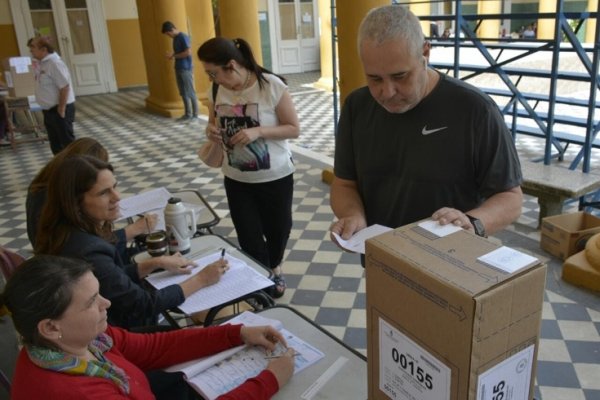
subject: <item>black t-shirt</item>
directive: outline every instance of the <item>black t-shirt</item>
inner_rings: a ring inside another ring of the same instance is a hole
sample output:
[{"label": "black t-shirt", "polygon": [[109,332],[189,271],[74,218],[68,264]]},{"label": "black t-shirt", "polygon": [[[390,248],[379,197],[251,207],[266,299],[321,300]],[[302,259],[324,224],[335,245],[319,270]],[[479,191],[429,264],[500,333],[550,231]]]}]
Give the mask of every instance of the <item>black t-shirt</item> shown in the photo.
[{"label": "black t-shirt", "polygon": [[441,74],[440,80],[432,92],[413,109],[401,114],[389,113],[374,100],[366,87],[358,89],[349,95],[342,110],[336,140],[334,173],[339,178],[356,181],[364,204],[368,225],[376,223],[392,227],[398,227],[430,216],[441,207],[450,207],[465,211],[475,208],[492,195],[520,185],[522,178],[518,156],[512,138],[496,105],[489,97],[474,87],[459,80]]}]

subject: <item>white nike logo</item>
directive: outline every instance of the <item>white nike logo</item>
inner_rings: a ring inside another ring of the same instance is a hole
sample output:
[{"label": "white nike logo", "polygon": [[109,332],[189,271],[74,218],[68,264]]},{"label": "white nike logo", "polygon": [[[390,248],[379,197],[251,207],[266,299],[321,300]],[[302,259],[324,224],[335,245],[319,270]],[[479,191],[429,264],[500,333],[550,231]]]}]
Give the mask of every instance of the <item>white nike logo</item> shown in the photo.
[{"label": "white nike logo", "polygon": [[444,127],[433,129],[428,130],[427,127],[428,126],[424,126],[422,130],[422,134],[425,135],[427,135],[443,130],[448,128],[446,126]]}]

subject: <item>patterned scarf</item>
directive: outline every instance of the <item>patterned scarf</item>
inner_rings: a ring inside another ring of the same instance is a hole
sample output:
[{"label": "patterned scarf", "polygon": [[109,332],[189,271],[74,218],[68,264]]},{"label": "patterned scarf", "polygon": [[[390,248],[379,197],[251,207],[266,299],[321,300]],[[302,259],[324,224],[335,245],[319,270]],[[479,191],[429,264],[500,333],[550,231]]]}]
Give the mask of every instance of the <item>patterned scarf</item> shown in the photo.
[{"label": "patterned scarf", "polygon": [[27,346],[26,350],[30,359],[33,363],[41,368],[63,373],[74,375],[83,375],[108,379],[114,382],[124,394],[129,394],[129,385],[128,378],[124,371],[102,355],[113,347],[113,343],[112,338],[102,332],[88,347],[89,350],[98,360],[87,361],[64,353],[64,352],[36,346]]}]

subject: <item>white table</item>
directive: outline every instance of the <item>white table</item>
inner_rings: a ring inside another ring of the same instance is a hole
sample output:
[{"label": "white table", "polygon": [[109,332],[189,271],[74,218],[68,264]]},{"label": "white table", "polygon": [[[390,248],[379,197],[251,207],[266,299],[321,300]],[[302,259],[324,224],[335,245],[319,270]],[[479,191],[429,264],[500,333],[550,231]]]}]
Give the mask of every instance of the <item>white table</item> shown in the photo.
[{"label": "white table", "polygon": [[[191,259],[195,259],[214,252],[223,248],[234,257],[245,262],[246,264],[265,277],[269,277],[270,273],[268,269],[238,248],[232,243],[222,237],[217,235],[210,234],[195,237],[191,239],[191,250],[185,257]],[[222,309],[228,306],[237,304],[248,299],[252,299],[263,307],[269,307],[275,304],[272,298],[262,291],[251,293],[218,306],[211,308],[204,321],[205,326],[212,324],[215,316]],[[146,252],[137,253],[133,258],[133,262],[138,262],[152,257]],[[177,323],[170,317],[168,313],[163,313],[171,325],[177,326]]]},{"label": "white table", "polygon": [[[314,394],[313,400],[329,400],[350,399],[354,400],[367,399],[368,395],[367,368],[366,358],[362,355],[346,345],[309,319],[292,308],[284,306],[276,306],[259,312],[262,316],[281,321],[284,328],[298,336],[303,340],[316,347],[325,354],[325,358],[315,364],[293,376],[290,380],[272,399],[278,400],[299,399],[304,392],[318,380],[322,386],[320,390]],[[327,374],[336,370],[336,365],[341,364],[340,358],[347,360],[341,366],[328,380]]]}]

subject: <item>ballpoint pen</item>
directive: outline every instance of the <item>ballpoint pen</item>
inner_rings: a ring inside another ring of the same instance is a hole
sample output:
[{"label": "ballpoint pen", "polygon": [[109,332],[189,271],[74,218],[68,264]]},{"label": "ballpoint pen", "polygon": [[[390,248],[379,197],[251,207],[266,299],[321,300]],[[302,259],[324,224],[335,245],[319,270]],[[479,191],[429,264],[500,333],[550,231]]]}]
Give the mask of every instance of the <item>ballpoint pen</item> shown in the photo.
[{"label": "ballpoint pen", "polygon": [[[265,356],[264,359],[275,359],[280,358],[285,356],[285,354],[279,354],[281,355],[269,356]],[[300,353],[295,353],[290,357],[295,357],[300,355]]]},{"label": "ballpoint pen", "polygon": [[225,248],[222,248],[221,251],[221,258],[224,258],[225,254],[225,250],[226,252]]},{"label": "ballpoint pen", "polygon": [[147,229],[147,230],[148,235],[151,231],[147,215],[144,215],[143,217],[145,221]]}]

